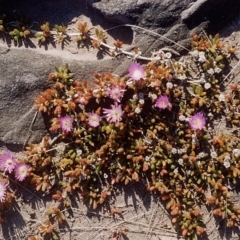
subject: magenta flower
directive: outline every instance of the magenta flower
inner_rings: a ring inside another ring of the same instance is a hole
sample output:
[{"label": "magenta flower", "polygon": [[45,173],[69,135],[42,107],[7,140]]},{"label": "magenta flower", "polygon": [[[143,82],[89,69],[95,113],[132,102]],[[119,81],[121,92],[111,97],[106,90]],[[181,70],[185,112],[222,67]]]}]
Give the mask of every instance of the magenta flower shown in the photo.
[{"label": "magenta flower", "polygon": [[11,173],[15,167],[16,166],[16,162],[17,162],[15,157],[14,157],[10,151],[6,151],[8,152],[3,153],[0,158],[0,166],[3,170],[5,172]]},{"label": "magenta flower", "polygon": [[121,121],[122,119],[123,112],[121,108],[121,105],[118,105],[114,104],[116,105],[111,105],[112,108],[110,109],[103,108],[103,113],[106,114],[107,121],[111,123],[112,122],[116,123],[117,122]]},{"label": "magenta flower", "polygon": [[1,180],[0,181],[0,201],[3,202],[6,194],[8,184]]},{"label": "magenta flower", "polygon": [[26,177],[28,173],[29,167],[29,166],[24,163],[17,163],[17,164],[14,170],[15,178],[20,181],[23,181]]},{"label": "magenta flower", "polygon": [[203,129],[206,123],[206,119],[204,117],[203,113],[199,112],[200,113],[197,113],[194,115],[189,119],[189,123],[192,129],[196,130],[199,129],[199,130]]},{"label": "magenta flower", "polygon": [[66,117],[62,117],[58,119],[59,121],[59,123],[63,131],[65,131],[67,133],[71,131],[73,127],[73,119],[69,116],[64,116]]},{"label": "magenta flower", "polygon": [[161,109],[165,109],[169,107],[170,105],[170,104],[169,100],[167,96],[160,96],[157,100],[155,104],[155,106]]},{"label": "magenta flower", "polygon": [[100,124],[101,118],[98,114],[91,112],[93,113],[89,113],[88,118],[89,116],[88,123],[89,125],[93,127],[98,127]]},{"label": "magenta flower", "polygon": [[112,98],[113,100],[117,100],[115,101],[120,102],[121,98],[123,97],[124,93],[126,90],[121,89],[117,86],[112,88],[110,89],[111,88],[106,89],[108,90],[108,93],[111,99]]},{"label": "magenta flower", "polygon": [[137,81],[144,77],[145,76],[145,72],[143,68],[140,64],[136,63],[132,63],[129,67],[128,69],[130,77],[135,81]]}]

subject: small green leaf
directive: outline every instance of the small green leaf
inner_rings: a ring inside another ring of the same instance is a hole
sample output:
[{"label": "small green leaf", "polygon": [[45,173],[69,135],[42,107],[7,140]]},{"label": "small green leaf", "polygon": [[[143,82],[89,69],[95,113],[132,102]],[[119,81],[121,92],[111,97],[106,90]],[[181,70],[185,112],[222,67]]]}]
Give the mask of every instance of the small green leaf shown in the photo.
[{"label": "small green leaf", "polygon": [[58,240],[59,239],[57,235],[53,232],[52,233],[52,237],[54,240]]},{"label": "small green leaf", "polygon": [[200,96],[203,91],[202,87],[200,86],[196,86],[195,90],[194,88],[194,93],[199,96]]}]

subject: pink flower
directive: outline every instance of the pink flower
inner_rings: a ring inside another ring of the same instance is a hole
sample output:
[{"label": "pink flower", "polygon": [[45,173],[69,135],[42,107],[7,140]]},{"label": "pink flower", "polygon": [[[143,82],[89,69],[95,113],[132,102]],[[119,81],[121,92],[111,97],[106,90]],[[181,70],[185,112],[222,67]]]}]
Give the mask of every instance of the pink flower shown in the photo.
[{"label": "pink flower", "polygon": [[87,104],[87,100],[83,97],[80,97],[78,101],[79,101],[80,104],[85,105]]},{"label": "pink flower", "polygon": [[8,184],[1,180],[0,181],[0,201],[3,202],[6,194]]},{"label": "pink flower", "polygon": [[112,89],[108,88],[108,93],[111,99],[112,98],[113,100],[117,100],[115,101],[120,102],[121,98],[123,97],[124,93],[126,90],[121,89],[117,86],[112,88],[110,88]]},{"label": "pink flower", "polygon": [[192,129],[196,130],[199,129],[199,130],[203,129],[206,123],[206,119],[204,117],[203,113],[199,112],[200,113],[197,113],[194,115],[189,119],[189,123]]},{"label": "pink flower", "polygon": [[128,69],[130,77],[135,81],[137,81],[144,77],[145,76],[145,72],[143,68],[140,64],[136,63],[132,63],[129,67]]},{"label": "pink flower", "polygon": [[169,100],[167,96],[160,96],[157,100],[155,106],[161,109],[165,109],[169,107],[170,105],[170,104]]},{"label": "pink flower", "polygon": [[58,119],[59,121],[59,123],[63,131],[65,131],[67,133],[71,131],[73,127],[73,119],[69,116],[64,116],[66,117],[62,117]]},{"label": "pink flower", "polygon": [[3,153],[0,158],[0,166],[3,170],[5,172],[11,173],[15,167],[16,166],[16,162],[17,162],[15,157],[14,157],[10,151],[6,151],[8,152]]},{"label": "pink flower", "polygon": [[89,116],[88,123],[89,125],[93,127],[98,127],[100,124],[101,118],[98,114],[91,112],[93,113],[89,113],[88,118]]},{"label": "pink flower", "polygon": [[15,178],[20,181],[23,181],[26,177],[28,173],[29,167],[29,166],[24,163],[17,163],[17,164],[14,170]]},{"label": "pink flower", "polygon": [[112,122],[116,123],[117,122],[121,121],[122,119],[123,112],[121,108],[121,105],[118,105],[114,104],[116,105],[111,105],[112,108],[110,109],[103,108],[103,113],[106,114],[107,121],[111,123]]}]

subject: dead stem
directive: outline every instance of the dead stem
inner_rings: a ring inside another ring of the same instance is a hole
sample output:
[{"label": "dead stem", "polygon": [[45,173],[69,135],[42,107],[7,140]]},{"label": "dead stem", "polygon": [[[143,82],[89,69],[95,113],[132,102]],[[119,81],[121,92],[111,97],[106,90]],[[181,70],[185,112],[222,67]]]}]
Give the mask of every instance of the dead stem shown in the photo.
[{"label": "dead stem", "polygon": [[187,50],[188,51],[190,50],[186,48],[180,44],[166,37],[151,30],[146,29],[135,25],[127,24],[121,24],[123,25],[119,25],[105,30],[104,32],[106,32],[116,28],[126,26],[140,29],[149,33],[151,33],[160,37],[161,38],[162,38],[170,42],[175,44],[183,49]]},{"label": "dead stem", "polygon": [[[235,70],[238,66],[240,62],[240,60],[239,60],[236,65],[232,68],[232,70],[228,73],[220,84],[221,85],[225,82],[226,78],[227,80],[228,78]],[[226,84],[227,87],[229,85],[231,81],[230,81],[227,83]]]},{"label": "dead stem", "polygon": [[38,113],[38,111],[36,111],[34,115],[33,119],[28,130],[27,137],[26,135],[26,140],[24,142],[22,151],[23,150],[24,150],[25,147],[29,139],[30,135],[30,133],[34,133],[32,131],[32,127],[37,117]]}]

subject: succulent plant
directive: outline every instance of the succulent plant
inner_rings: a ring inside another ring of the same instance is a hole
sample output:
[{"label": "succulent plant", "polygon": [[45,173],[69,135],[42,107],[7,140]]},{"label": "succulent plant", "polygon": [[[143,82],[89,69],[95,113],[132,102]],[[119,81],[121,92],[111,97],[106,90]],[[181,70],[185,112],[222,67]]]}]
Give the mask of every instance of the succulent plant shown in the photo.
[{"label": "succulent plant", "polygon": [[[57,189],[52,196],[57,205],[47,210],[48,217],[60,224],[65,220],[62,210],[70,205],[69,196],[74,193],[78,194],[84,202],[95,209],[108,201],[116,187],[120,185],[127,185],[132,182],[144,182],[147,190],[159,194],[178,232],[186,239],[197,239],[206,232],[200,208],[203,203],[212,207],[214,216],[227,220],[227,226],[232,227],[239,225],[240,215],[240,207],[232,203],[230,184],[237,184],[240,174],[240,147],[239,136],[235,128],[239,127],[240,89],[238,83],[231,83],[227,92],[224,88],[223,70],[229,65],[229,60],[236,50],[233,46],[224,46],[218,34],[214,36],[203,35],[193,35],[192,42],[192,49],[187,56],[201,74],[196,78],[189,65],[184,61],[173,59],[171,53],[161,51],[145,65],[135,62],[128,67],[128,75],[124,77],[108,73],[94,73],[93,85],[89,85],[86,80],[75,80],[68,66],[56,67],[54,72],[49,74],[49,79],[52,83],[52,87],[40,93],[35,102],[35,107],[46,116],[49,126],[49,135],[45,136],[40,143],[30,143],[25,150],[26,158],[16,161],[4,155],[0,156],[1,171],[7,174],[0,182],[0,204],[5,207],[11,203],[13,196],[8,188],[8,175],[13,171],[18,181],[26,181],[34,185],[36,191],[43,192],[52,191],[55,184]],[[86,46],[90,45],[97,48],[107,48],[110,55],[115,56],[120,53],[133,57],[140,52],[136,47],[133,53],[122,50],[123,43],[119,39],[114,42],[114,46],[109,46],[106,42],[106,36],[103,30],[95,29],[95,36],[91,35],[87,23],[77,22],[77,33],[68,34],[66,26],[56,25],[52,31],[48,22],[47,22],[40,26],[41,31],[35,33],[40,45],[52,37],[61,44],[75,36],[77,41]],[[224,115],[231,131],[219,133],[210,131],[214,121]],[[27,37],[31,31],[21,25],[21,28],[14,28],[8,33],[16,40]],[[50,235],[55,238],[55,229],[49,220],[38,228],[41,236]],[[4,31],[4,19],[0,16],[0,31]],[[116,209],[112,214],[120,214]]]}]

